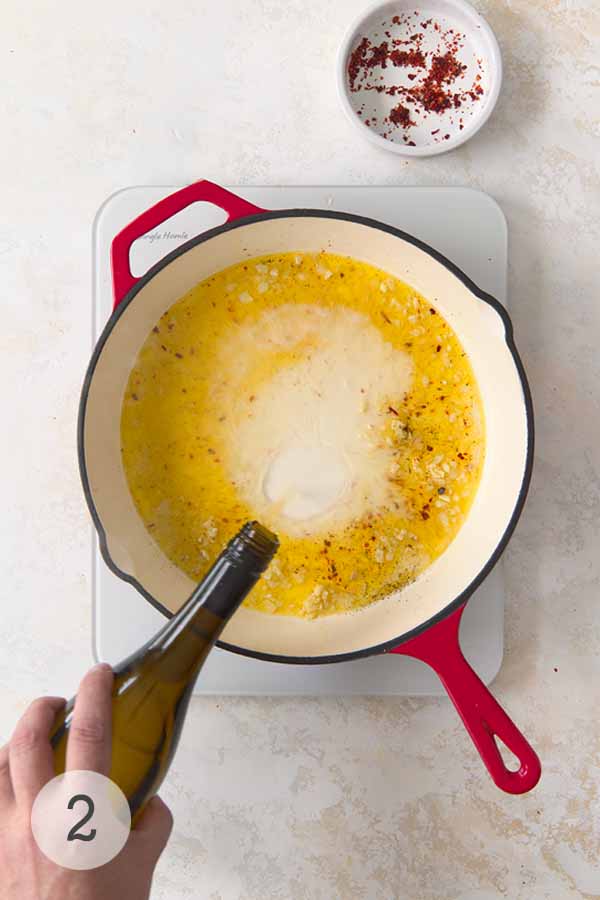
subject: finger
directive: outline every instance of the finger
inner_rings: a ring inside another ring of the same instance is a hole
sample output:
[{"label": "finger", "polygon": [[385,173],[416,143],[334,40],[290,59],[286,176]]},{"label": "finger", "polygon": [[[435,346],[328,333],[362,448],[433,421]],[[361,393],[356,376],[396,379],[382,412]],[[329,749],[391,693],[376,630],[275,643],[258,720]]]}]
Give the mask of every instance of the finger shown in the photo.
[{"label": "finger", "polygon": [[41,789],[54,775],[53,755],[49,739],[49,735],[57,713],[64,707],[65,699],[58,697],[44,697],[33,701],[17,724],[10,741],[8,753],[11,785],[17,803],[31,804]]},{"label": "finger", "polygon": [[[7,744],[0,748],[0,807],[3,809],[14,800],[14,795],[11,782],[9,759],[9,745]],[[3,818],[0,813],[0,820]]]},{"label": "finger", "polygon": [[67,770],[92,770],[108,776],[111,762],[112,706],[112,697],[113,673],[111,667],[106,664],[99,664],[91,669],[82,679],[76,698],[67,742],[66,763]]},{"label": "finger", "polygon": [[136,824],[132,836],[142,855],[153,868],[168,842],[173,826],[173,817],[168,807],[159,796],[154,796],[149,802]]}]

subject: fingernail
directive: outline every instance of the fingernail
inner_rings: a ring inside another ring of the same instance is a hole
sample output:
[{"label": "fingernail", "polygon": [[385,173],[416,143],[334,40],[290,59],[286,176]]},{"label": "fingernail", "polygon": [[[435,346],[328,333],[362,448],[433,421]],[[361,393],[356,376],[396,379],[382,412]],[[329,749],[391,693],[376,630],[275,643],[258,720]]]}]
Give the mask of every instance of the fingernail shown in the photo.
[{"label": "fingernail", "polygon": [[112,672],[112,668],[109,663],[102,662],[93,666],[90,671],[92,673]]}]

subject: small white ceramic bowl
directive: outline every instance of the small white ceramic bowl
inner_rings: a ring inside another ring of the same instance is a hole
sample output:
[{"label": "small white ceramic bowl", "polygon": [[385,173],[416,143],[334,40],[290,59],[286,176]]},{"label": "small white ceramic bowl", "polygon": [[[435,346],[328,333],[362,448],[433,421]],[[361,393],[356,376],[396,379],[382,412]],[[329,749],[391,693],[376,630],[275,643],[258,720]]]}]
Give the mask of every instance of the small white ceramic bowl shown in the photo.
[{"label": "small white ceramic bowl", "polygon": [[[480,14],[465,0],[392,0],[369,7],[350,27],[340,47],[337,64],[338,91],[344,111],[361,135],[381,148],[405,156],[430,156],[448,151],[464,143],[482,127],[494,109],[502,83],[502,61],[499,47],[493,31]],[[426,110],[405,91],[415,90],[426,76],[432,57],[446,54],[449,42],[454,42],[456,57],[466,68],[456,80],[445,85],[445,91],[454,91],[460,105],[438,113]],[[387,41],[388,47],[406,51],[420,47],[426,60],[425,68],[404,63],[372,69],[368,81],[356,79],[355,90],[351,90],[348,71],[349,59],[364,36],[373,48]],[[401,102],[411,114],[411,125],[392,124],[389,114]],[[394,97],[385,92],[392,86],[399,90]],[[473,94],[475,86],[482,88],[483,94]]]}]

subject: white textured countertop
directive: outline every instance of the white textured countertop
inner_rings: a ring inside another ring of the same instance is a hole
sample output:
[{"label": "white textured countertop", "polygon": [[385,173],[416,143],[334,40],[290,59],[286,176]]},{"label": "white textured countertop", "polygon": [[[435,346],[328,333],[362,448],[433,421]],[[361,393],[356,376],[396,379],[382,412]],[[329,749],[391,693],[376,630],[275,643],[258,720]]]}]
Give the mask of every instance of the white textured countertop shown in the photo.
[{"label": "white textured countertop", "polygon": [[510,226],[510,293],[517,338],[531,380],[537,414],[537,462],[529,502],[506,557],[509,592],[506,659],[494,690],[535,745],[545,766],[542,782],[528,797],[507,797],[493,787],[447,700],[195,700],[164,796],[175,812],[175,832],[156,873],[155,900],[356,900],[563,899],[600,896],[600,620],[599,605],[600,457],[600,307],[598,295],[599,204],[597,63],[600,21],[595,0],[492,0],[477,3],[496,31],[505,58],[505,85],[493,120],[474,140],[450,155],[408,163],[361,142],[337,106],[334,77],[336,44],[363,0],[219,0],[120,0],[92,7],[72,0],[8,2],[0,34],[1,107],[0,276],[2,307],[0,378],[2,405],[2,624],[0,630],[0,737],[5,737],[31,697],[46,692],[70,694],[90,658],[90,525],[76,466],[75,427],[78,394],[90,347],[90,226],[95,211],[107,194],[132,183],[183,183],[205,176],[226,183],[468,184],[491,193],[504,209]]}]

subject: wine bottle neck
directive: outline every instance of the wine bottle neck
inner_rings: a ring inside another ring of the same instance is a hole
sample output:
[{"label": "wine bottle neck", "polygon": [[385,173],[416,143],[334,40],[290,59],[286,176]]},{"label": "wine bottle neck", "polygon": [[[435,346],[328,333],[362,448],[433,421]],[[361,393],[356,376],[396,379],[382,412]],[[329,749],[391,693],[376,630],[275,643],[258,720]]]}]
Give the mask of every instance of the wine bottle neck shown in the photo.
[{"label": "wine bottle neck", "polygon": [[162,676],[167,679],[190,678],[199,671],[207,655],[233,614],[256,583],[277,550],[278,542],[277,537],[256,522],[248,522],[230,542],[181,609],[141,650],[124,660],[115,671],[125,672],[147,656]]},{"label": "wine bottle neck", "polygon": [[194,632],[197,636],[205,639],[211,646],[218,638],[229,619],[237,609],[258,579],[258,573],[234,564],[230,560],[220,557],[180,610],[149,643],[148,648],[165,650],[174,643],[183,632]]}]

